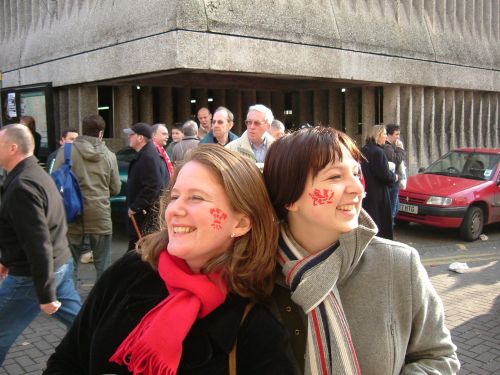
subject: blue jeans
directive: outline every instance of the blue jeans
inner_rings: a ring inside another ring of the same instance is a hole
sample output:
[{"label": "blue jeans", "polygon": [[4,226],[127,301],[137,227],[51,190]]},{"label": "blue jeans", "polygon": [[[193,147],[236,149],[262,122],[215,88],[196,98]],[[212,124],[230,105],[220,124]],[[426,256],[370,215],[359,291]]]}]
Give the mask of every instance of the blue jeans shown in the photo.
[{"label": "blue jeans", "polygon": [[[102,235],[104,234],[86,234],[90,241],[90,246],[93,252],[93,261],[96,272],[96,278],[98,279],[102,274],[111,264],[111,249],[112,235],[110,234]],[[84,238],[84,234],[79,235],[69,234],[67,235],[74,261],[74,279],[76,282],[77,276],[77,269],[80,258],[83,252]]]},{"label": "blue jeans", "polygon": [[392,216],[393,224],[394,226],[394,220],[398,212],[399,208],[399,195],[400,187],[398,181],[391,186],[390,191],[391,210]]},{"label": "blue jeans", "polygon": [[[1,366],[10,348],[17,338],[24,330],[37,316],[40,312],[40,305],[31,276],[18,276],[8,275],[0,287],[0,366]],[[54,275],[56,282],[56,294],[57,298],[61,303],[61,307],[53,316],[63,323],[69,328],[77,315],[81,307],[81,302],[80,297],[75,288],[72,277],[73,265],[73,260],[70,258],[68,262],[55,271]]]}]

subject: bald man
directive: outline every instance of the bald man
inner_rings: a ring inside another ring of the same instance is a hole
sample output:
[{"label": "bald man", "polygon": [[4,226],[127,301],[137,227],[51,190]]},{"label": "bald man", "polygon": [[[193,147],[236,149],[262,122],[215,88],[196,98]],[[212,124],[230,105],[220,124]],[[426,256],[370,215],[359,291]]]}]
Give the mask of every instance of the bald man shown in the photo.
[{"label": "bald man", "polygon": [[58,319],[69,327],[80,310],[81,302],[72,279],[73,263],[66,235],[67,230],[65,210],[61,196],[49,174],[42,169],[33,155],[34,149],[34,139],[29,129],[22,124],[12,124],[0,129],[0,164],[7,172],[0,203],[0,277],[3,281],[0,288],[0,365],[2,364],[9,349],[16,339],[41,311]]}]

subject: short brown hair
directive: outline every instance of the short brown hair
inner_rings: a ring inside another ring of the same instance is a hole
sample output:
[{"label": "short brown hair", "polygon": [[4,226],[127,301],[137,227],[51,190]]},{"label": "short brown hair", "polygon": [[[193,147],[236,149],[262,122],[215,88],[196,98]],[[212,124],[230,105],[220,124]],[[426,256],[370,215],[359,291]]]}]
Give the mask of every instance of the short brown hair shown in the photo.
[{"label": "short brown hair", "polygon": [[309,172],[314,177],[331,162],[343,160],[343,151],[340,146],[345,147],[354,159],[360,161],[362,157],[358,148],[352,140],[344,133],[333,128],[319,127],[305,128],[290,134],[286,135],[272,144],[267,153],[263,172],[266,185],[274,207],[280,220],[286,220],[287,214],[287,206],[296,202],[303,193]]},{"label": "short brown hair", "polygon": [[91,114],[93,115],[88,115],[83,118],[82,123],[82,134],[88,136],[99,137],[99,133],[105,129],[106,125],[104,119],[99,115]]},{"label": "short brown hair", "polygon": [[232,207],[235,211],[245,214],[251,220],[251,228],[249,232],[242,236],[235,239],[232,249],[211,259],[202,268],[202,273],[209,273],[220,269],[229,290],[242,296],[258,300],[265,300],[271,293],[273,288],[278,236],[278,227],[273,208],[266,190],[262,176],[258,168],[248,158],[217,145],[203,144],[192,150],[175,171],[174,175],[170,181],[170,188],[161,196],[159,216],[160,230],[141,239],[138,244],[139,251],[142,255],[142,259],[149,262],[155,269],[158,265],[159,254],[166,249],[168,242],[168,234],[164,214],[166,208],[170,200],[170,192],[175,183],[180,170],[190,161],[194,161],[203,165],[214,174],[226,192]]}]

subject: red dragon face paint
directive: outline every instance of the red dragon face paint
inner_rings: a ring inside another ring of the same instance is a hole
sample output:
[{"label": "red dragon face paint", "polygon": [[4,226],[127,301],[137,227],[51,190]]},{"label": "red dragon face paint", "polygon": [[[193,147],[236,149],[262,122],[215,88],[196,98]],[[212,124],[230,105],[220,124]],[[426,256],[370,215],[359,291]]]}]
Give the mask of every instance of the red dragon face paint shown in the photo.
[{"label": "red dragon face paint", "polygon": [[225,212],[218,208],[214,208],[210,209],[210,212],[213,217],[213,221],[211,225],[211,226],[214,230],[218,230],[222,229],[222,225],[225,220],[226,220],[228,216]]},{"label": "red dragon face paint", "polygon": [[333,204],[333,202],[334,192],[330,189],[322,189],[322,190],[315,188],[312,193],[308,193],[311,198],[313,202],[313,206],[323,205],[328,204]]}]

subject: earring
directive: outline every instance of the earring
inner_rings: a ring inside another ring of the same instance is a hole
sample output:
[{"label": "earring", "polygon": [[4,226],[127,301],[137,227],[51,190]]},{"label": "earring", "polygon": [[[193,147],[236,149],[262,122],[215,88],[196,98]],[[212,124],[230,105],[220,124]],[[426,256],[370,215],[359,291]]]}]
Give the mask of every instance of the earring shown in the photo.
[{"label": "earring", "polygon": [[233,232],[230,237],[233,238],[237,237],[236,236],[235,232],[234,234]]}]

